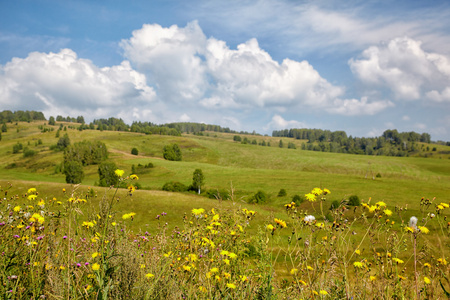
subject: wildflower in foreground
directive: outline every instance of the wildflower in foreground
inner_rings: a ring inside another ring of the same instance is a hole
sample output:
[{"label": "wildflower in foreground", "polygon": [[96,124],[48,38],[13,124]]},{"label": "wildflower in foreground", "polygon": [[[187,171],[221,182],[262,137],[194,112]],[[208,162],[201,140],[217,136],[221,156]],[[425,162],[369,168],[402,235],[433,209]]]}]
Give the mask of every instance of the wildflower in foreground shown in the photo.
[{"label": "wildflower in foreground", "polygon": [[429,229],[427,227],[423,226],[418,226],[418,228],[420,231],[421,232],[425,234],[428,234],[429,233]]},{"label": "wildflower in foreground", "polygon": [[232,283],[227,283],[227,287],[231,289],[236,289],[236,285]]},{"label": "wildflower in foreground", "polygon": [[200,209],[192,209],[192,211],[191,211],[193,215],[198,216],[204,213],[206,211],[202,208],[198,208]]},{"label": "wildflower in foreground", "polygon": [[403,264],[404,262],[404,261],[398,258],[393,258],[392,260],[398,264]]},{"label": "wildflower in foreground", "polygon": [[430,284],[431,282],[431,281],[428,277],[424,277],[424,283],[426,284]]},{"label": "wildflower in foreground", "polygon": [[328,292],[325,290],[320,290],[319,293],[321,295],[328,295]]},{"label": "wildflower in foreground", "polygon": [[305,222],[310,224],[311,223],[315,221],[315,217],[312,215],[308,215],[306,216],[305,216],[304,220]]},{"label": "wildflower in foreground", "polygon": [[150,278],[154,277],[154,275],[150,273],[148,273],[144,276],[149,279]]},{"label": "wildflower in foreground", "polygon": [[316,200],[316,196],[314,194],[310,193],[306,194],[305,195],[306,200],[307,200],[311,202],[315,202]]},{"label": "wildflower in foreground", "polygon": [[100,265],[97,263],[95,263],[91,266],[92,270],[97,271],[100,269]]},{"label": "wildflower in foreground", "polygon": [[386,216],[391,216],[392,215],[392,211],[388,209],[385,209],[384,212]]},{"label": "wildflower in foreground", "polygon": [[365,265],[361,262],[357,261],[353,263],[354,267],[357,268],[362,269],[364,266]]},{"label": "wildflower in foreground", "polygon": [[115,172],[116,176],[121,177],[123,176],[124,172],[124,170],[116,169]]},{"label": "wildflower in foreground", "polygon": [[417,221],[418,221],[417,217],[413,216],[410,219],[408,224],[409,226],[410,227],[414,229],[417,229]]}]

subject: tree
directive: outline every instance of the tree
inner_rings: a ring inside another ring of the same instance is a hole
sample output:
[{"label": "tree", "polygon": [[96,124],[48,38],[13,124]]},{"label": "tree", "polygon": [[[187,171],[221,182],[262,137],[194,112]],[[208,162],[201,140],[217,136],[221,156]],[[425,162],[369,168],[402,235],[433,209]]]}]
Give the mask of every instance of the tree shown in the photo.
[{"label": "tree", "polygon": [[0,131],[0,142],[2,140],[2,136]]},{"label": "tree", "polygon": [[133,149],[132,147],[131,154],[134,155],[138,155],[138,149],[134,147]]},{"label": "tree", "polygon": [[193,174],[193,181],[192,185],[195,190],[198,190],[198,194],[202,193],[201,192],[201,188],[204,183],[204,177],[203,173],[201,169],[196,169]]},{"label": "tree", "polygon": [[115,173],[115,171],[117,168],[116,164],[113,162],[104,162],[99,165],[98,169],[99,177],[99,185],[105,187],[118,184],[118,179],[119,179]]},{"label": "tree", "polygon": [[3,123],[2,127],[1,128],[1,132],[7,132],[7,127],[6,123]]},{"label": "tree", "polygon": [[69,137],[67,133],[65,133],[63,137],[59,138],[58,142],[57,143],[57,149],[58,147],[61,151],[62,150],[66,148],[70,145],[70,141]]},{"label": "tree", "polygon": [[164,159],[172,161],[181,161],[182,159],[182,154],[180,149],[177,144],[168,144],[170,145],[166,145],[163,150],[163,155]]},{"label": "tree", "polygon": [[83,168],[81,163],[77,161],[69,161],[64,163],[64,172],[66,176],[66,181],[67,183],[76,184],[81,183],[81,182],[84,177],[84,173]]},{"label": "tree", "polygon": [[283,148],[283,142],[280,138],[279,145],[280,146],[278,147]]},{"label": "tree", "polygon": [[56,123],[55,122],[55,118],[52,116],[49,117],[48,125],[55,125]]}]

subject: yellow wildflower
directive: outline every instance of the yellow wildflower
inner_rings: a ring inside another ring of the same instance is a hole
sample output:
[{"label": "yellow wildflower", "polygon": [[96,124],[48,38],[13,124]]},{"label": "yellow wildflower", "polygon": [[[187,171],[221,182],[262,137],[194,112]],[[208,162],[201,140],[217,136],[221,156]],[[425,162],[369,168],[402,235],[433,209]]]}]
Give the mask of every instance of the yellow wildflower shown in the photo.
[{"label": "yellow wildflower", "polygon": [[95,258],[99,255],[101,254],[97,252],[95,252],[90,256],[93,258]]},{"label": "yellow wildflower", "polygon": [[124,170],[116,169],[115,172],[116,176],[121,177],[123,176],[124,172]]},{"label": "yellow wildflower", "polygon": [[268,224],[266,228],[267,228],[267,230],[271,231],[275,230],[275,227],[273,225],[269,224]]},{"label": "yellow wildflower", "polygon": [[236,289],[236,285],[232,283],[227,283],[227,287],[231,289]]},{"label": "yellow wildflower", "polygon": [[144,276],[149,279],[155,276],[151,273],[148,273]]},{"label": "yellow wildflower", "polygon": [[291,276],[292,275],[296,275],[298,273],[298,269],[294,268],[293,267],[290,271]]},{"label": "yellow wildflower", "polygon": [[14,207],[13,211],[14,209],[14,212],[20,212],[21,208],[20,206],[15,206],[17,207]]},{"label": "yellow wildflower", "polygon": [[37,196],[35,195],[29,195],[28,198],[28,200],[35,200]]},{"label": "yellow wildflower", "polygon": [[385,215],[390,216],[392,215],[392,211],[388,209],[385,209],[384,212]]},{"label": "yellow wildflower", "polygon": [[371,281],[375,281],[376,280],[376,276],[372,275],[370,275],[369,278]]},{"label": "yellow wildflower", "polygon": [[424,277],[424,283],[427,284],[431,284],[431,280],[427,277]]},{"label": "yellow wildflower", "polygon": [[329,189],[325,188],[323,190],[323,194],[326,195],[331,193]]},{"label": "yellow wildflower", "polygon": [[312,194],[316,196],[322,195],[323,193],[323,191],[319,188],[315,187],[317,188],[315,188],[311,191],[311,195]]},{"label": "yellow wildflower", "polygon": [[306,194],[305,195],[306,200],[307,200],[311,202],[315,202],[316,200],[316,196],[314,194],[310,193]]},{"label": "yellow wildflower", "polygon": [[382,201],[380,201],[375,204],[375,205],[379,207],[386,207],[386,203]]},{"label": "yellow wildflower", "polygon": [[92,266],[92,270],[96,271],[100,269],[100,265],[98,263],[94,263]]},{"label": "yellow wildflower", "polygon": [[427,227],[423,226],[418,226],[418,230],[419,228],[420,232],[424,232],[422,233],[427,234],[429,233],[429,229]]},{"label": "yellow wildflower", "polygon": [[240,275],[240,278],[242,282],[247,282],[248,281],[248,277],[245,275]]},{"label": "yellow wildflower", "polygon": [[360,255],[361,252],[358,248],[356,251],[355,249],[355,254]]},{"label": "yellow wildflower", "polygon": [[134,180],[138,180],[139,179],[137,175],[136,174],[132,174],[131,176],[130,174],[130,179]]},{"label": "yellow wildflower", "polygon": [[447,265],[447,260],[446,262],[445,258],[440,258],[436,261],[439,261],[437,262],[443,265]]},{"label": "yellow wildflower", "polygon": [[361,262],[357,261],[353,263],[354,267],[357,268],[362,269],[364,266],[365,265]]},{"label": "yellow wildflower", "polygon": [[200,209],[192,209],[192,211],[191,211],[193,215],[198,216],[204,213],[206,211],[202,208],[198,208]]},{"label": "yellow wildflower", "polygon": [[211,268],[210,272],[213,273],[218,273],[219,271],[220,270],[216,267],[212,268]]},{"label": "yellow wildflower", "polygon": [[191,267],[190,266],[186,266],[184,265],[182,266],[184,270],[190,272],[191,271]]},{"label": "yellow wildflower", "polygon": [[398,264],[403,264],[404,262],[404,261],[398,258],[393,258],[392,260]]},{"label": "yellow wildflower", "polygon": [[429,263],[425,263],[424,266],[425,267],[431,268],[431,265]]},{"label": "yellow wildflower", "polygon": [[286,228],[287,226],[286,222],[282,220],[275,218],[274,221],[282,228]]},{"label": "yellow wildflower", "polygon": [[321,290],[320,289],[319,294],[324,295],[328,295],[328,292],[325,290]]}]

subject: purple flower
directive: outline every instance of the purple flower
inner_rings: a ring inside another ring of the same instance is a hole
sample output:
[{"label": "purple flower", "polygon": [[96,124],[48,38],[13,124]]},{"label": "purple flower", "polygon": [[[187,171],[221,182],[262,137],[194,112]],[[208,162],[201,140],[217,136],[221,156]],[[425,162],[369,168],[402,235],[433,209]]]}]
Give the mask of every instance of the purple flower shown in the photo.
[{"label": "purple flower", "polygon": [[39,236],[35,239],[40,240],[41,240],[45,237],[43,236]]},{"label": "purple flower", "polygon": [[63,239],[67,239],[67,236],[63,236]]},{"label": "purple flower", "polygon": [[18,235],[14,235],[14,238],[20,238],[20,236]]},{"label": "purple flower", "polygon": [[4,226],[6,223],[5,222],[1,222],[0,225],[0,226]]},{"label": "purple flower", "polygon": [[86,261],[85,266],[88,266],[89,264],[89,262],[87,262]]},{"label": "purple flower", "polygon": [[81,267],[81,264],[79,263],[76,264],[77,267]]}]

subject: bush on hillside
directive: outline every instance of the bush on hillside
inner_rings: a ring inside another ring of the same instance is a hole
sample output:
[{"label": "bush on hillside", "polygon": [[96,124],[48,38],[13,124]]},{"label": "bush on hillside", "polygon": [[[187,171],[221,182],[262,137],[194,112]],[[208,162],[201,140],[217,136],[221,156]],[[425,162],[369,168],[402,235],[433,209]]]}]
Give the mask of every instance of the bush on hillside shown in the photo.
[{"label": "bush on hillside", "polygon": [[357,195],[353,195],[349,197],[347,205],[352,206],[360,206],[361,203],[359,197]]},{"label": "bush on hillside", "polygon": [[178,192],[184,192],[188,190],[188,187],[180,182],[172,181],[164,184],[162,188],[163,191]]},{"label": "bush on hillside", "polygon": [[171,161],[181,161],[182,159],[182,155],[181,150],[177,144],[170,144],[163,147],[163,155],[164,159]]}]

